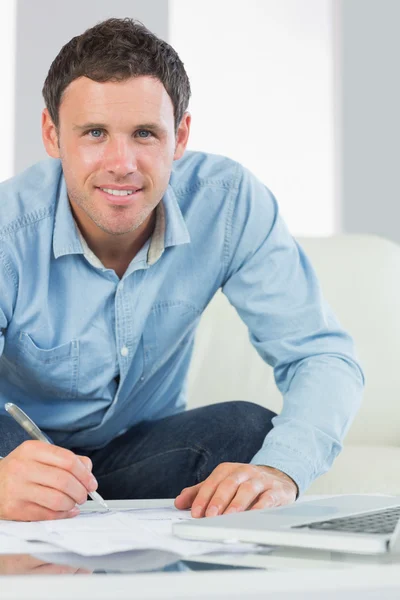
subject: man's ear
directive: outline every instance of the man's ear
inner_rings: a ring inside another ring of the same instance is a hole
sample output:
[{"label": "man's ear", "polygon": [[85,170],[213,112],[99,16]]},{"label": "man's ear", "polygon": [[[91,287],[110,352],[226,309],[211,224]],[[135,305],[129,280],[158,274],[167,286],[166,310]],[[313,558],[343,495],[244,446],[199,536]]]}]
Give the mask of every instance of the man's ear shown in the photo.
[{"label": "man's ear", "polygon": [[190,129],[191,121],[191,116],[189,112],[185,112],[178,127],[176,135],[176,144],[174,156],[174,161],[182,157],[185,151],[188,141]]},{"label": "man's ear", "polygon": [[46,107],[42,113],[42,139],[47,153],[50,157],[55,158],[60,158],[60,154],[58,140],[58,134],[57,129],[53,122]]}]

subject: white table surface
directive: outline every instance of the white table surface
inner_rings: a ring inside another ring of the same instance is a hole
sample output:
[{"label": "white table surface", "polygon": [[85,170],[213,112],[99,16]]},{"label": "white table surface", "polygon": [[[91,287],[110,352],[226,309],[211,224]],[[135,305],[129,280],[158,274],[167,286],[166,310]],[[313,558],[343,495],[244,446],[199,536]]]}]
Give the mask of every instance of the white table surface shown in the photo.
[{"label": "white table surface", "polygon": [[[277,550],[271,554],[259,555],[213,555],[213,561],[223,564],[260,567],[264,570],[182,572],[178,573],[97,574],[73,576],[69,575],[45,576],[39,575],[5,576],[0,578],[0,600],[89,600],[162,599],[194,598],[198,599],[229,598],[241,598],[252,599],[265,598],[290,599],[296,591],[296,600],[306,597],[310,600],[320,598],[320,593],[324,591],[324,600],[345,599],[382,600],[400,597],[400,559],[386,556],[377,559],[373,557],[351,557],[328,552]],[[148,501],[129,501],[129,506],[139,508],[164,506],[173,501],[152,500]],[[207,561],[207,557],[201,556],[196,561]]]},{"label": "white table surface", "polygon": [[323,591],[325,600],[350,598],[367,600],[398,599],[400,595],[400,574],[398,566],[380,566],[378,567],[359,567],[349,570],[325,570],[297,572],[288,577],[288,573],[262,571],[182,573],[163,573],[130,575],[50,576],[9,576],[0,579],[0,596],[3,600],[110,600],[203,599],[212,600],[216,598],[239,598],[248,600],[266,598],[282,599],[289,598],[293,599],[295,593],[297,598],[320,599]]}]

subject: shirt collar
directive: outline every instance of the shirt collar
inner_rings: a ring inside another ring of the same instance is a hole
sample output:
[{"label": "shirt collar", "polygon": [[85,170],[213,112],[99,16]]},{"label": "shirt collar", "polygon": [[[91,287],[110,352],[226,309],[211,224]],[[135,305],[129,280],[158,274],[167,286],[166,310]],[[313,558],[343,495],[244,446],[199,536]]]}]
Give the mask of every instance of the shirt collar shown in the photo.
[{"label": "shirt collar", "polygon": [[70,206],[66,187],[65,178],[61,174],[61,181],[57,200],[53,233],[53,251],[56,259],[62,256],[70,254],[82,254],[83,250],[74,221]]},{"label": "shirt collar", "polygon": [[165,213],[165,222],[166,220],[165,231],[164,248],[190,243],[190,235],[173,188],[169,185],[163,198]]},{"label": "shirt collar", "polygon": [[[190,243],[190,236],[175,194],[171,186],[168,186],[163,198],[156,209],[156,219],[154,231],[151,239],[147,255],[147,261],[148,267],[157,262],[167,247]],[[75,223],[69,201],[64,177],[62,175],[57,202],[53,235],[53,251],[56,259],[67,254],[84,254],[93,255]]]}]

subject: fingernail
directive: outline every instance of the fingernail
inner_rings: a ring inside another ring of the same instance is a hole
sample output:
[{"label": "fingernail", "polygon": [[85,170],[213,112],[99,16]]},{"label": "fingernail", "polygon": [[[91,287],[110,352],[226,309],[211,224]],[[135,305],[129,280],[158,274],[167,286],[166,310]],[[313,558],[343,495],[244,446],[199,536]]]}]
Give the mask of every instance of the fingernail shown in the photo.
[{"label": "fingernail", "polygon": [[98,486],[98,484],[97,480],[93,477],[92,477],[89,482],[89,488],[88,488],[91,492],[96,490]]},{"label": "fingernail", "polygon": [[71,516],[75,516],[79,514],[80,512],[80,511],[79,507],[75,506],[74,508],[69,511],[68,510],[68,515]]},{"label": "fingernail", "polygon": [[217,516],[219,511],[217,506],[211,506],[206,512],[206,516],[209,517],[213,517]]},{"label": "fingernail", "polygon": [[192,509],[192,516],[195,518],[199,518],[201,515],[203,510],[201,506],[196,506],[196,507]]}]

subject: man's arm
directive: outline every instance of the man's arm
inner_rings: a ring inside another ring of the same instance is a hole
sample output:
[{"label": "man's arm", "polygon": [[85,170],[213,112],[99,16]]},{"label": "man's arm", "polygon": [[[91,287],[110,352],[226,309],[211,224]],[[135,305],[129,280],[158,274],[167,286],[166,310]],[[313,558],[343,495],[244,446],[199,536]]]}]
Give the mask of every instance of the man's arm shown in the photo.
[{"label": "man's arm", "polygon": [[342,328],[322,296],[320,287],[314,271],[303,251],[289,233],[279,213],[276,201],[270,192],[248,172],[244,170],[233,213],[230,238],[231,256],[227,277],[223,290],[249,328],[251,341],[263,359],[274,368],[275,379],[284,399],[283,411],[274,420],[274,428],[268,435],[262,447],[251,462],[271,466],[289,475],[297,484],[301,494],[316,477],[328,470],[341,448],[341,443],[360,404],[363,385],[363,375],[355,357],[353,343],[350,337]]},{"label": "man's arm", "polygon": [[[78,456],[69,450],[35,440],[24,442],[6,456],[0,460],[0,519],[21,520],[25,521],[66,518],[75,516],[80,512],[76,505],[86,501],[88,492],[97,489],[97,482],[91,473],[92,464],[89,458]],[[19,280],[12,251],[0,238],[0,357],[3,352],[7,328],[12,320],[17,299],[19,285],[24,285]],[[3,405],[11,398],[5,398],[0,393],[0,415],[10,420]],[[2,453],[0,439],[0,455]]]},{"label": "man's arm", "polygon": [[280,505],[291,502],[310,485],[315,478],[328,470],[341,448],[342,440],[360,404],[363,385],[363,374],[356,360],[351,338],[341,327],[323,297],[315,274],[305,254],[289,233],[279,213],[276,201],[268,189],[246,170],[239,167],[237,193],[232,196],[232,208],[226,230],[226,278],[222,289],[248,327],[252,343],[263,359],[274,368],[275,379],[284,399],[283,411],[273,421],[274,427],[268,434],[261,448],[253,458],[250,465],[227,463],[220,464],[203,483],[184,489],[175,501],[178,508],[192,507],[192,516],[210,516],[222,513]]}]

